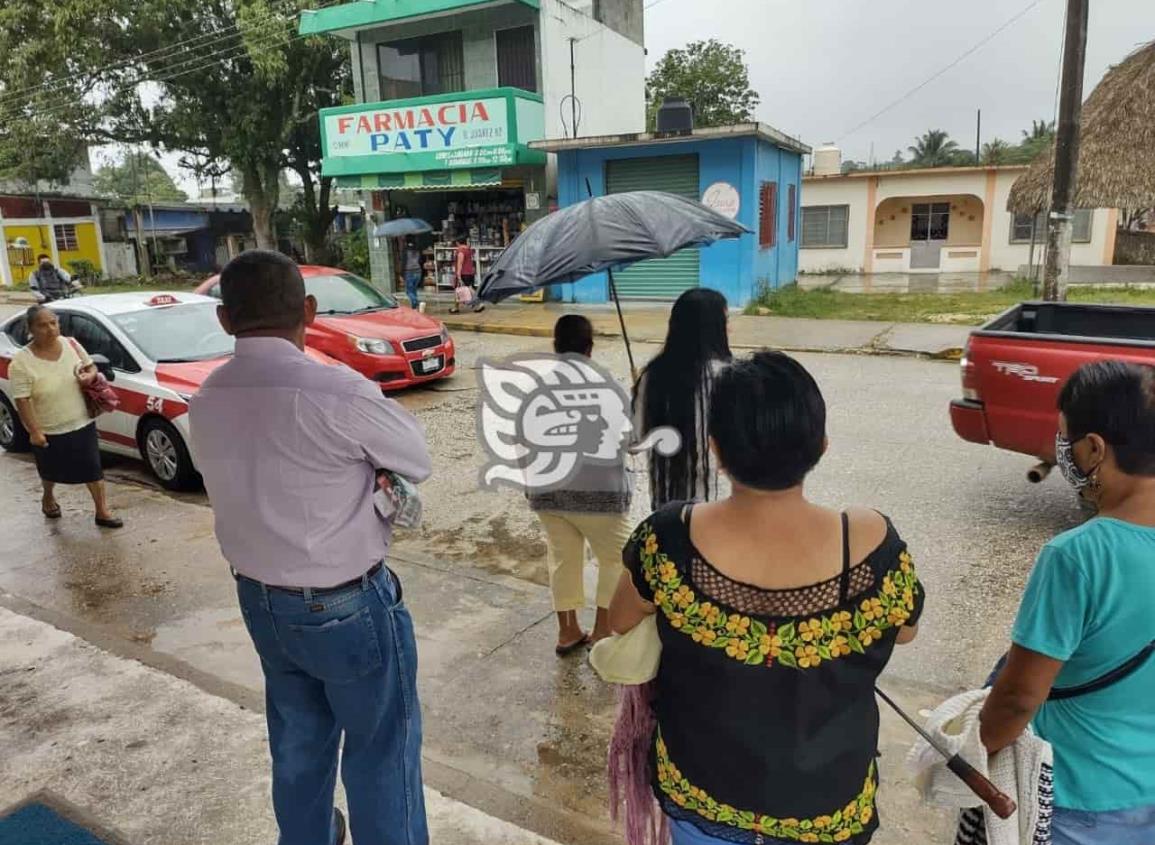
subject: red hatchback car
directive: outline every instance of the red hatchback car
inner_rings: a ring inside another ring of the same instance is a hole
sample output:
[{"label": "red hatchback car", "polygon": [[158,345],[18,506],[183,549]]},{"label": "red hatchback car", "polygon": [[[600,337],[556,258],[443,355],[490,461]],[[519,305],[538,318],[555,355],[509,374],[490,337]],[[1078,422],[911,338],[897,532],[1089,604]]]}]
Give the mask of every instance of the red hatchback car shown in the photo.
[{"label": "red hatchback car", "polygon": [[[455,346],[447,330],[441,322],[412,309],[400,307],[394,298],[379,291],[363,279],[342,269],[305,265],[300,268],[307,290],[318,302],[317,320],[307,331],[307,345],[355,369],[387,390],[398,389],[446,377],[455,371]],[[219,276],[213,276],[199,286],[196,293],[220,298]]]}]

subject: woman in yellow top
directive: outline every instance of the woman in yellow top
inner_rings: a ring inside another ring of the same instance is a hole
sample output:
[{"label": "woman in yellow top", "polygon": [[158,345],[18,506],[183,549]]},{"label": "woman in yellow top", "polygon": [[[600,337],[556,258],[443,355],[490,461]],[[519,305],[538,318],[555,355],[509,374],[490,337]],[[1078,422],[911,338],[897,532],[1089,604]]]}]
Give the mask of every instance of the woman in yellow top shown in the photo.
[{"label": "woman in yellow top", "polygon": [[60,519],[61,509],[55,498],[55,485],[60,484],[86,484],[93,499],[98,527],[121,528],[124,522],[114,516],[107,503],[95,423],[89,414],[81,386],[95,376],[96,369],[83,347],[74,341],[62,339],[57,314],[42,306],[32,306],[26,316],[31,342],[14,356],[9,371],[11,389],[21,421],[27,431],[43,486],[42,511],[48,519]]}]

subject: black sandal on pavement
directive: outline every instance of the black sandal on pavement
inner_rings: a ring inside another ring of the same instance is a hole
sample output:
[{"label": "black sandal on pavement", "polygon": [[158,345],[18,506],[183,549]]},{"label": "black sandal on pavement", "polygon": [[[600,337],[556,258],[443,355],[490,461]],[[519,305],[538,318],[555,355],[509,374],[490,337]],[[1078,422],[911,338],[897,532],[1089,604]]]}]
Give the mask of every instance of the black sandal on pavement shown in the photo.
[{"label": "black sandal on pavement", "polygon": [[580,639],[572,643],[565,645],[558,644],[555,648],[555,654],[559,657],[565,657],[588,645],[589,641],[589,634],[584,634]]},{"label": "black sandal on pavement", "polygon": [[57,504],[54,508],[50,509],[44,508],[42,504],[42,513],[47,519],[54,520],[62,518],[62,512],[61,507]]},{"label": "black sandal on pavement", "polygon": [[107,518],[95,517],[95,523],[98,527],[112,529],[121,529],[124,525],[123,520],[115,517]]}]

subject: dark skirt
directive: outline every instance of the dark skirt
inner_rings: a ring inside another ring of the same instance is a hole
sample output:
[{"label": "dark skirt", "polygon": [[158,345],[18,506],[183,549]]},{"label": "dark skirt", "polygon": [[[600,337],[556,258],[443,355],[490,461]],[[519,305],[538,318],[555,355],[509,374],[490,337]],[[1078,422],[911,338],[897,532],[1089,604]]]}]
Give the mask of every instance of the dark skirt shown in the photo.
[{"label": "dark skirt", "polygon": [[38,472],[42,480],[62,484],[86,484],[102,480],[103,474],[100,457],[98,437],[95,422],[78,430],[61,435],[47,435],[48,448],[32,447]]}]

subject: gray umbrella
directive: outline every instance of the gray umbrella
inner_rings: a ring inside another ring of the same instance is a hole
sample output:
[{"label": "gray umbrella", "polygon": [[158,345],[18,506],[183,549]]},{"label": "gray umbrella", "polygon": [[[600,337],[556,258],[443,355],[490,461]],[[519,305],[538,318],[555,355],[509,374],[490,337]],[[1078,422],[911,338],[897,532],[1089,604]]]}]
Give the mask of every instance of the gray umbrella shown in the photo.
[{"label": "gray umbrella", "polygon": [[401,218],[385,222],[377,227],[374,231],[374,237],[402,237],[433,232],[432,226],[424,220],[413,218]]},{"label": "gray umbrella", "polygon": [[750,231],[745,226],[689,198],[659,191],[638,191],[596,197],[565,208],[536,222],[514,240],[483,277],[478,297],[493,302],[554,284],[567,283],[604,270],[610,271],[610,286],[618,311],[628,352],[629,341],[613,281],[613,269],[651,258],[666,257],[684,248],[706,246],[720,239],[735,238]]}]

